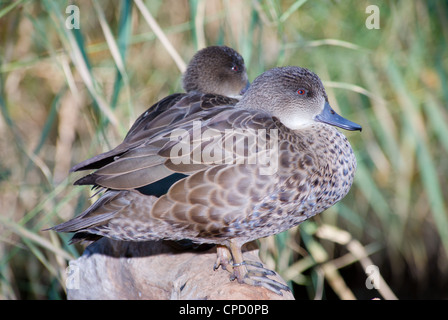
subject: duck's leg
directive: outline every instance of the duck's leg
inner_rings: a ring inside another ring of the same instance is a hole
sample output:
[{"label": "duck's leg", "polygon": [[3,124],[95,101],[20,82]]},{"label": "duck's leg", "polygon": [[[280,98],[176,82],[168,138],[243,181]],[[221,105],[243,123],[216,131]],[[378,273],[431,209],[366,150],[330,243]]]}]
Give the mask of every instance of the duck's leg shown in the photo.
[{"label": "duck's leg", "polygon": [[229,250],[226,246],[222,245],[217,245],[217,259],[214,266],[214,270],[216,270],[221,266],[223,270],[227,270],[228,272],[233,273],[233,267],[231,262],[232,258],[231,254]]},{"label": "duck's leg", "polygon": [[[223,245],[217,245],[217,259],[214,265],[213,269],[216,270],[221,266],[223,270],[225,270],[232,273],[233,280],[237,277],[233,274],[234,272],[232,255],[230,251],[227,246]],[[242,264],[244,265],[256,267],[264,270],[258,274],[258,276],[269,275],[273,275],[276,273],[272,271],[263,267],[262,263],[251,261],[243,261]],[[256,272],[247,271],[250,273],[254,273]]]},{"label": "duck's leg", "polygon": [[[266,288],[272,291],[277,294],[282,295],[281,290],[288,291],[290,290],[288,286],[282,284],[267,277],[269,275],[273,275],[276,273],[272,271],[263,267],[263,265],[259,263],[249,262],[244,261],[241,249],[241,245],[231,240],[230,239],[229,244],[230,252],[233,258],[233,273],[231,277],[231,280],[237,279],[239,283],[244,283],[250,285],[257,286],[261,286]],[[247,267],[255,267],[255,270],[249,269]]]}]

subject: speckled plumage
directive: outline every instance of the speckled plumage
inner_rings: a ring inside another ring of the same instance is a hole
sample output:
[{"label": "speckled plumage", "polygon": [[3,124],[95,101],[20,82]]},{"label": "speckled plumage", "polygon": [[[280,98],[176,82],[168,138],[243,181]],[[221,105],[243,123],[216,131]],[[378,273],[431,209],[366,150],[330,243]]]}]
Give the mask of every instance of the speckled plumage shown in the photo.
[{"label": "speckled plumage", "polygon": [[[259,175],[259,165],[225,165],[215,166],[199,171],[176,183],[167,194],[159,198],[148,201],[148,197],[135,190],[107,191],[103,197],[82,216],[75,218],[91,226],[85,231],[114,239],[135,241],[140,240],[169,239],[174,240],[191,239],[199,243],[210,243],[225,244],[229,238],[244,243],[284,231],[323,211],[343,198],[351,187],[356,167],[355,156],[346,138],[338,131],[330,126],[318,124],[285,140],[279,146],[279,171],[273,175]],[[97,221],[98,217],[104,216],[104,221]],[[312,134],[319,129],[319,135]],[[86,222],[91,218],[93,223]]]},{"label": "speckled plumage", "polygon": [[[103,236],[123,240],[190,239],[199,243],[212,243],[228,247],[232,253],[234,269],[219,251],[217,265],[232,271],[240,282],[265,286],[277,292],[285,288],[268,280],[251,276],[243,262],[240,248],[244,243],[284,231],[323,211],[343,198],[351,187],[356,167],[356,160],[347,138],[331,125],[337,125],[349,130],[361,130],[360,126],[342,118],[332,110],[320,80],[314,73],[300,67],[285,67],[270,70],[258,77],[238,104],[216,104],[211,108],[204,108],[194,93],[181,98],[176,104],[188,104],[188,114],[178,119],[173,112],[160,113],[148,126],[148,130],[154,130],[143,143],[116,156],[114,160],[81,180],[80,184],[94,184],[108,189],[101,198],[81,215],[54,228],[58,231],[75,232],[74,240]],[[216,145],[224,157],[234,156],[237,150],[223,147],[230,129],[246,139],[243,163],[216,163],[195,158],[194,149],[203,151],[208,147]],[[187,175],[170,187],[167,193],[158,198],[145,196],[135,189],[143,185],[156,182],[174,172]],[[181,142],[190,147],[187,155],[188,163],[175,164],[174,151]],[[277,144],[275,148],[269,149],[269,162],[256,163],[250,161],[266,150],[261,147],[262,142]],[[200,121],[200,133],[212,132],[218,139],[197,141],[191,134],[195,132],[196,121]],[[182,128],[186,138],[172,141],[171,133]],[[253,133],[262,131],[267,133],[265,140],[250,139]],[[276,163],[276,170],[269,175],[262,171]]]}]

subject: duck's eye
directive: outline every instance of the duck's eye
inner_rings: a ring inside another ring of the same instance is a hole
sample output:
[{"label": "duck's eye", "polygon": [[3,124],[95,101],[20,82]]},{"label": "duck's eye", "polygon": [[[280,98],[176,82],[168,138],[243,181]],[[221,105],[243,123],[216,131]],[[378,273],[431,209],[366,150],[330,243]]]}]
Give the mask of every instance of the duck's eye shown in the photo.
[{"label": "duck's eye", "polygon": [[238,66],[237,65],[233,65],[231,68],[232,71],[237,72],[240,70]]},{"label": "duck's eye", "polygon": [[299,89],[298,91],[297,89],[297,93],[302,96],[306,95],[307,94],[307,90],[303,89]]}]

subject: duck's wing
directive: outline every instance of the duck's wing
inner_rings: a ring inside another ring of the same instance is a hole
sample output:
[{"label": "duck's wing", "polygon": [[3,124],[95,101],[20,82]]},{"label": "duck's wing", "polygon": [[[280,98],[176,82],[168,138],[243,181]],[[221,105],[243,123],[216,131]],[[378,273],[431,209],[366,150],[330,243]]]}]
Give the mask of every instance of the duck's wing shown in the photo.
[{"label": "duck's wing", "polygon": [[175,122],[178,122],[193,113],[211,108],[217,105],[234,104],[237,100],[225,97],[205,94],[195,94],[177,93],[166,97],[152,106],[137,119],[127,134],[123,142],[113,149],[109,151],[90,158],[72,167],[71,172],[95,169],[98,169],[114,161],[116,157],[121,155],[128,151],[138,147],[155,134],[167,129]]},{"label": "duck's wing", "polygon": [[[234,108],[234,104],[216,105],[212,108],[206,109],[200,106],[203,101],[196,101],[190,105],[189,111],[196,110],[176,121],[169,122],[173,113],[171,109],[155,118],[152,122],[158,130],[150,129],[151,133],[144,142],[120,155],[115,156],[114,161],[102,167],[93,173],[74,183],[80,185],[91,184],[118,190],[135,189],[161,180],[175,173],[189,175],[218,166],[241,163],[256,164],[261,159],[260,154],[267,152],[266,148],[270,138],[270,129],[276,127],[275,119],[264,113]],[[164,127],[162,123],[170,123]]]},{"label": "duck's wing", "polygon": [[[158,198],[146,196],[134,190],[108,190],[97,202],[78,217],[53,229],[58,231],[71,232],[78,232],[73,241],[89,238],[93,234],[112,237],[123,240],[178,239],[190,239],[200,243],[204,242],[219,243],[223,239],[238,237],[248,230],[254,231],[260,223],[264,223],[263,216],[268,215],[272,208],[264,203],[276,187],[276,175],[260,173],[261,165],[252,159],[270,147],[270,141],[277,138],[271,129],[278,129],[276,120],[266,114],[245,110],[237,109],[232,106],[221,106],[212,110],[216,114],[207,120],[200,121],[201,117],[192,115],[177,127],[181,139],[172,139],[171,133],[161,134],[137,149],[125,154],[117,160],[91,175],[92,182],[111,189],[119,189],[125,186],[129,189],[135,188],[142,184],[148,184],[162,176],[163,171],[188,174],[171,186],[167,193]],[[188,161],[177,163],[175,153],[188,145],[191,151],[179,159]],[[199,139],[189,134],[195,131],[210,138]],[[196,158],[195,150],[204,152],[200,158]],[[255,215],[252,220],[248,215]],[[237,155],[245,159],[237,159]],[[160,142],[163,147],[157,147]]]},{"label": "duck's wing", "polygon": [[[260,172],[269,165],[260,155],[266,152],[275,157],[276,150],[272,148],[271,141],[277,141],[285,133],[275,132],[285,130],[276,119],[265,113],[237,108],[231,104],[212,107],[208,110],[192,106],[196,110],[153,135],[139,146],[120,155],[112,162],[81,180],[79,184],[95,184],[108,189],[98,201],[77,218],[55,227],[56,231],[77,232],[73,241],[103,236],[125,240],[178,239],[189,239],[201,243],[223,243],[224,239],[243,237],[249,239],[258,232],[257,228],[266,222],[275,205],[270,197],[277,193],[278,177],[274,174]],[[166,192],[158,197],[149,197],[134,189],[166,179],[174,174],[186,174],[182,178],[173,183]],[[168,115],[165,111],[159,115],[159,120]]]}]

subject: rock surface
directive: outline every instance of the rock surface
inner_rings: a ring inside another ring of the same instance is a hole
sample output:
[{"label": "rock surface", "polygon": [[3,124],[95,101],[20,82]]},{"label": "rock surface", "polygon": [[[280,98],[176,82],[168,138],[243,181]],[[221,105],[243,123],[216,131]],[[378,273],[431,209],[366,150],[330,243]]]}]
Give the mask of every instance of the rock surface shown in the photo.
[{"label": "rock surface", "polygon": [[[282,291],[283,297],[261,287],[254,287],[229,280],[230,273],[221,269],[214,271],[213,267],[216,260],[216,247],[203,251],[194,250],[184,251],[175,249],[169,242],[160,241],[132,242],[114,241],[106,238],[102,239],[88,246],[82,256],[70,262],[69,277],[67,284],[67,296],[68,300],[83,299],[206,299],[222,299],[249,300],[278,299],[287,300],[294,299],[292,293]],[[245,260],[261,262],[258,255],[258,248],[249,248],[243,254]],[[277,274],[271,278],[282,283],[286,282]],[[250,244],[247,248],[254,246]]]}]

